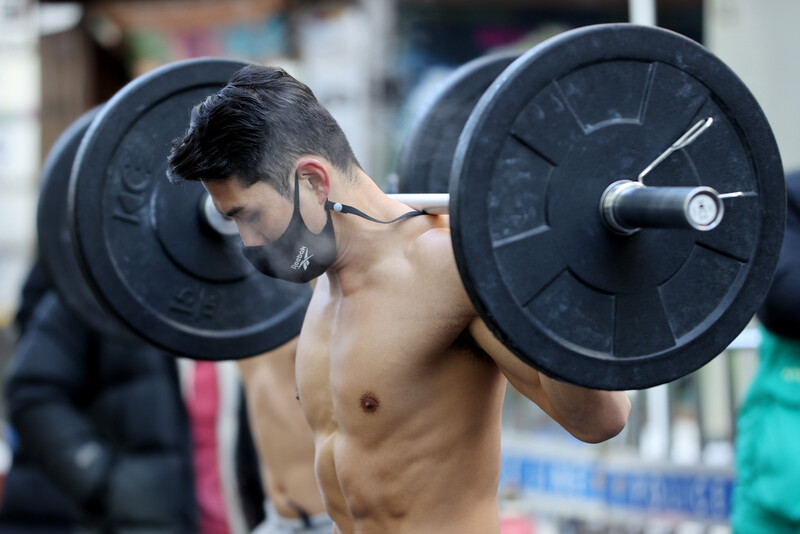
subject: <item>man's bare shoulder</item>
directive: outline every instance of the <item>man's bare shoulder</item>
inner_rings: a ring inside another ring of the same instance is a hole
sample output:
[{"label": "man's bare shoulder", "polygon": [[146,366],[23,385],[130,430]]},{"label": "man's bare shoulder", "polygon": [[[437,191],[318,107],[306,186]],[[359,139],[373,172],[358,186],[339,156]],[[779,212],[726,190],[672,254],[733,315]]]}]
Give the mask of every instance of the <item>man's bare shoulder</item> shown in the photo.
[{"label": "man's bare shoulder", "polygon": [[407,249],[407,257],[413,266],[420,284],[430,287],[432,294],[440,295],[448,301],[452,307],[463,307],[465,311],[474,312],[464,287],[458,271],[453,251],[448,216],[426,217],[425,224],[411,240]]},{"label": "man's bare shoulder", "polygon": [[451,265],[455,268],[455,261],[453,255],[449,224],[446,216],[423,216],[414,227],[410,229],[406,250],[406,257],[415,265],[425,268],[434,268],[441,267],[447,269]]}]

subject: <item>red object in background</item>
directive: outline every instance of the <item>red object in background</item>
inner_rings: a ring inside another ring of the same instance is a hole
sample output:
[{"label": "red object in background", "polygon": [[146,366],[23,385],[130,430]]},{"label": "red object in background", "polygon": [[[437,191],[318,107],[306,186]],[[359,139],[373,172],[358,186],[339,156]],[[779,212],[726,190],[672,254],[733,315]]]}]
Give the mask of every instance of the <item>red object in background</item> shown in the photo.
[{"label": "red object in background", "polygon": [[532,519],[524,517],[508,517],[506,518],[501,518],[500,524],[501,528],[501,534],[535,534],[536,530]]},{"label": "red object in background", "polygon": [[0,503],[2,500],[6,478],[11,467],[12,461],[12,453],[9,445],[4,436],[0,436]]},{"label": "red object in background", "polygon": [[222,489],[219,461],[219,453],[216,428],[220,399],[216,368],[214,362],[196,361],[194,368],[194,384],[188,407],[192,428],[194,447],[195,480],[197,497],[199,506],[199,534],[229,534],[228,521]]},{"label": "red object in background", "polygon": [[480,49],[485,50],[490,50],[498,47],[510,45],[518,42],[524,37],[525,32],[519,29],[514,28],[494,27],[485,27],[477,30],[474,35],[474,40]]}]

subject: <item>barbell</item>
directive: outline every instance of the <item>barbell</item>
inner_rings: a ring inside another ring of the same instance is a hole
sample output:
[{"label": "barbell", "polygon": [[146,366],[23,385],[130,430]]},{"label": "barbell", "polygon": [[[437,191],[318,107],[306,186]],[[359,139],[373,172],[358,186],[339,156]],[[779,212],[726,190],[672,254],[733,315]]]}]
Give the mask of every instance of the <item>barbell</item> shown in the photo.
[{"label": "barbell", "polygon": [[101,108],[96,106],[79,117],[58,137],[43,163],[37,209],[37,238],[39,245],[39,259],[45,274],[50,282],[70,309],[75,310],[87,325],[97,332],[113,337],[132,336],[131,332],[103,310],[89,288],[88,284],[84,278],[75,253],[67,206],[67,195],[71,170],[79,145],[87,129]]},{"label": "barbell", "polygon": [[[723,351],[753,317],[771,282],[783,236],[785,220],[785,185],[779,152],[766,118],[744,83],[720,60],[696,42],[660,28],[615,24],[587,27],[563,33],[530,50],[504,70],[477,100],[460,133],[452,126],[439,135],[458,134],[449,180],[451,224],[457,263],[472,301],[494,334],[524,360],[549,374],[581,385],[606,389],[643,388],[667,382],[692,372]],[[402,154],[424,162],[445,139],[427,146],[412,137],[425,129],[414,129],[407,143],[418,148]],[[450,97],[443,90],[435,99],[446,102]],[[410,190],[401,174],[400,190]],[[448,85],[458,94],[461,85]]]},{"label": "barbell", "polygon": [[165,178],[169,143],[185,129],[190,107],[221,86],[245,63],[222,59],[197,59],[166,66],[131,81],[111,98],[98,113],[82,138],[72,169],[68,194],[71,228],[81,266],[89,285],[105,309],[135,332],[162,349],[200,359],[227,359],[248,357],[282,345],[298,334],[311,293],[310,288],[264,277],[241,256],[238,237],[233,237],[221,216],[208,209],[205,189],[197,182],[174,188]]},{"label": "barbell", "polygon": [[[579,28],[545,41],[480,81],[462,73],[467,81],[489,86],[455,106],[459,114],[437,138],[456,148],[439,152],[449,161],[449,194],[428,195],[427,185],[413,197],[396,197],[419,209],[449,211],[458,271],[478,312],[497,337],[522,360],[555,377],[584,386],[605,389],[637,389],[668,382],[697,369],[726,348],[752,317],[768,289],[782,240],[785,211],[785,185],[777,146],[764,114],[746,87],[726,65],[697,43],[665,29],[615,24]],[[201,184],[170,185],[165,176],[170,141],[185,132],[190,108],[221,87],[244,63],[221,59],[198,59],[166,65],[132,81],[103,106],[83,136],[71,171],[68,205],[75,251],[88,284],[102,305],[135,332],[162,348],[198,359],[242,358],[272,349],[298,334],[310,295],[310,288],[263,277],[244,261],[230,223],[219,218]],[[424,129],[413,129],[408,142],[426,146]],[[404,158],[425,158],[425,149],[404,151]],[[437,98],[455,102],[445,89]],[[417,174],[408,170],[401,183]]]}]

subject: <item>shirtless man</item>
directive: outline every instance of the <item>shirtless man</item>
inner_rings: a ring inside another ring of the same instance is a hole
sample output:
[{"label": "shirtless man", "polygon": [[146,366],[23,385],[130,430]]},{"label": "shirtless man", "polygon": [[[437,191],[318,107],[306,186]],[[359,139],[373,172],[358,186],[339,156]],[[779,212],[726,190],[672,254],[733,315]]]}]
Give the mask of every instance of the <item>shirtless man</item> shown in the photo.
[{"label": "shirtless man", "polygon": [[324,509],[314,472],[314,444],[312,434],[296,400],[295,371],[295,359],[297,338],[266,354],[238,361],[243,383],[250,422],[260,464],[260,477],[267,494],[266,520],[254,530],[252,534],[315,533],[330,533],[332,524]]},{"label": "shirtless man", "polygon": [[277,68],[245,67],[222,90],[195,107],[186,136],[175,141],[168,170],[171,181],[202,180],[220,212],[235,219],[249,259],[263,273],[300,282],[320,275],[307,313],[297,348],[296,377],[300,403],[314,435],[316,476],[326,509],[335,522],[334,532],[397,533],[499,533],[498,489],[500,466],[501,407],[508,381],[581,441],[601,442],[622,431],[631,406],[625,393],[590,390],[552,380],[521,361],[498,342],[478,316],[465,291],[453,258],[448,217],[417,214],[384,194],[360,167],[341,129],[308,88]]}]

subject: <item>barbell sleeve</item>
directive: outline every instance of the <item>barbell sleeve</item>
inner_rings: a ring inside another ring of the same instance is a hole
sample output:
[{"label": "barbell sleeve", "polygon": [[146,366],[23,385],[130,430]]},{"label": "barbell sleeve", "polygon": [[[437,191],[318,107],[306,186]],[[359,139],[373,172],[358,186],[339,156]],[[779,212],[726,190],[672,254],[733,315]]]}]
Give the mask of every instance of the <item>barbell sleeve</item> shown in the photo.
[{"label": "barbell sleeve", "polygon": [[201,220],[220,235],[226,237],[238,235],[238,228],[233,220],[224,216],[215,208],[212,197],[207,193],[204,193],[201,197],[199,208]]},{"label": "barbell sleeve", "polygon": [[[601,197],[599,207],[602,219],[609,229],[621,235],[630,235],[642,228],[692,228],[702,231],[707,231],[716,227],[722,220],[724,208],[720,195],[712,188],[704,186],[692,187],[662,187],[646,186],[638,181],[621,180],[610,184]],[[449,194],[393,194],[389,197],[403,203],[417,210],[432,214],[445,214],[449,212]]]},{"label": "barbell sleeve", "polygon": [[646,186],[639,181],[622,180],[613,183],[606,189],[601,197],[600,206],[601,217],[608,228],[618,234],[627,235],[637,232],[640,228],[692,228],[702,231],[707,231],[716,227],[722,220],[724,207],[718,193],[712,188],[704,186],[692,187],[658,187]]}]

